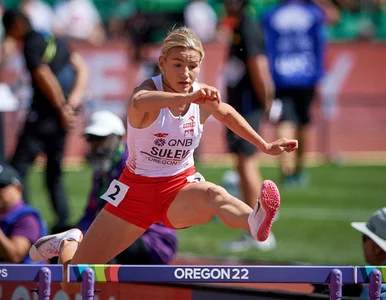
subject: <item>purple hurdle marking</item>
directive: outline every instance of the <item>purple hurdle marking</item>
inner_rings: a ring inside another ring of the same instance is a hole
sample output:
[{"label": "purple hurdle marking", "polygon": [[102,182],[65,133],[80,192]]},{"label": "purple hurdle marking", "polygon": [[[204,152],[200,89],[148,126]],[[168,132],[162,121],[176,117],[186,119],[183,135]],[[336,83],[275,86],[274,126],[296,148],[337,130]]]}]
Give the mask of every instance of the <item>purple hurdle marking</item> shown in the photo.
[{"label": "purple hurdle marking", "polygon": [[330,287],[329,285],[330,293],[330,299],[333,300],[341,300],[342,294],[342,272],[338,269],[333,269],[330,274]]},{"label": "purple hurdle marking", "polygon": [[95,282],[126,282],[137,283],[141,282],[154,283],[192,283],[209,282],[213,283],[220,282],[244,282],[267,283],[330,283],[330,274],[333,269],[339,269],[341,272],[341,283],[354,283],[354,266],[246,266],[205,266],[195,265],[191,266],[185,265],[165,265],[167,266],[154,265],[69,265],[69,282],[81,282],[83,278],[82,275],[86,267],[92,268],[98,274],[102,274]]},{"label": "purple hurdle marking", "polygon": [[39,275],[42,268],[47,267],[51,272],[51,282],[61,282],[63,277],[63,265],[37,264],[33,265],[17,264],[2,264],[1,268],[6,270],[7,276],[5,277],[1,277],[1,282],[39,282]]},{"label": "purple hurdle marking", "polygon": [[49,300],[50,298],[51,275],[51,271],[50,269],[46,267],[42,267],[39,272],[39,276],[38,295],[38,299],[41,300]]},{"label": "purple hurdle marking", "polygon": [[95,276],[94,271],[90,268],[86,268],[82,273],[82,299],[85,300],[93,300],[94,298],[94,290]]},{"label": "purple hurdle marking", "polygon": [[370,300],[379,300],[381,295],[382,273],[377,269],[373,269],[370,274],[369,294],[369,296],[368,294]]}]

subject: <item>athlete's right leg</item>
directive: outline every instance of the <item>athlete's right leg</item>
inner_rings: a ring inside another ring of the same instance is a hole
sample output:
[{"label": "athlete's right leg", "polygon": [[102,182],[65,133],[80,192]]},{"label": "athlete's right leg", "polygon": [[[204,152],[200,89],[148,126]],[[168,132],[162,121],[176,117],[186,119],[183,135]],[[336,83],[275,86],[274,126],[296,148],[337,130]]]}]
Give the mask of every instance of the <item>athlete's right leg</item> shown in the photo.
[{"label": "athlete's right leg", "polygon": [[[59,256],[59,263],[63,264],[64,272],[64,276],[62,286],[64,291],[70,294],[76,293],[80,291],[80,284],[76,284],[67,282],[67,266],[70,264],[105,264],[129,246],[146,231],[144,229],[132,224],[118,217],[103,209],[91,225],[82,242],[79,232],[77,235],[77,230],[72,229],[72,232],[67,233],[67,238],[56,234],[50,237],[55,237],[60,236],[56,240],[51,238],[44,237],[36,242],[30,251],[31,259],[39,258],[39,255],[44,258],[57,251]],[[45,238],[47,242],[40,242]]]}]

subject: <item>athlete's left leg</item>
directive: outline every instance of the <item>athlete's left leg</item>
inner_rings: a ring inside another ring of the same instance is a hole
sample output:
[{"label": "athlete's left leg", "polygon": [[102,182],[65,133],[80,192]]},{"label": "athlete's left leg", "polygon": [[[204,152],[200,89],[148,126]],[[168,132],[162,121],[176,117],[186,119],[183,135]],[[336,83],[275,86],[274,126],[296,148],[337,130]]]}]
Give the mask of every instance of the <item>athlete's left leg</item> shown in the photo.
[{"label": "athlete's left leg", "polygon": [[181,189],[169,207],[167,213],[167,217],[170,224],[176,228],[182,228],[207,223],[215,215],[226,225],[233,228],[240,228],[250,230],[253,237],[260,241],[266,240],[270,231],[274,217],[280,205],[280,197],[279,192],[276,186],[272,181],[266,180],[263,183],[260,195],[254,210],[242,201],[229,194],[225,189],[210,182],[202,182],[192,183],[187,185]]}]

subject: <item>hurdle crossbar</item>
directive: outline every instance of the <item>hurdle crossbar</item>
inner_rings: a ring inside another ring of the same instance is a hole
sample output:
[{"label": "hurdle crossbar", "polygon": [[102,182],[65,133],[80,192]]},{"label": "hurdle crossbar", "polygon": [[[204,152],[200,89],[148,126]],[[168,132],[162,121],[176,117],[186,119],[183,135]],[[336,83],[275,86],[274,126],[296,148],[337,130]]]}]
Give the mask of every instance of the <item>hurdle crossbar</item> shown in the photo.
[{"label": "hurdle crossbar", "polygon": [[330,300],[341,300],[342,296],[342,284],[347,283],[370,283],[369,300],[375,300],[379,299],[382,281],[386,279],[386,267],[374,267],[366,266],[362,267],[346,266],[232,266],[226,265],[220,266],[180,265],[169,265],[165,266],[155,265],[68,265],[68,281],[73,282],[82,282],[82,295],[83,299],[91,300],[94,294],[94,282],[158,283],[239,283],[243,282],[254,283],[325,283],[330,285]]},{"label": "hurdle crossbar", "polygon": [[[349,283],[369,283],[369,300],[379,300],[381,293],[381,284],[386,282],[386,266],[284,266],[235,266],[225,265],[219,266],[178,265],[68,265],[68,282],[82,282],[82,298],[89,300],[94,298],[94,282],[164,283],[240,283],[244,282],[255,283],[324,283],[330,286],[330,300],[340,300],[342,296],[342,284]],[[29,265],[3,264],[1,282],[39,282],[37,290],[39,300],[50,300],[50,288],[51,282],[61,282],[63,278],[63,265]]]}]

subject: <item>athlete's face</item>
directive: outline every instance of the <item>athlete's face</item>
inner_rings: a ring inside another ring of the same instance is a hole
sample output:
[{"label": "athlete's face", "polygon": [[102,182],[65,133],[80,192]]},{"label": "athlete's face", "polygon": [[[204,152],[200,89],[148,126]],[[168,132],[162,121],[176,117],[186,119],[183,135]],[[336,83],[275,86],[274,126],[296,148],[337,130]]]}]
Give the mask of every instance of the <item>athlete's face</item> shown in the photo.
[{"label": "athlete's face", "polygon": [[191,89],[194,82],[196,80],[200,70],[201,58],[200,53],[194,50],[181,47],[174,47],[169,50],[167,57],[159,57],[159,64],[160,68],[163,73],[164,85],[168,86],[172,88],[176,92],[182,93],[186,93],[191,92]]}]

